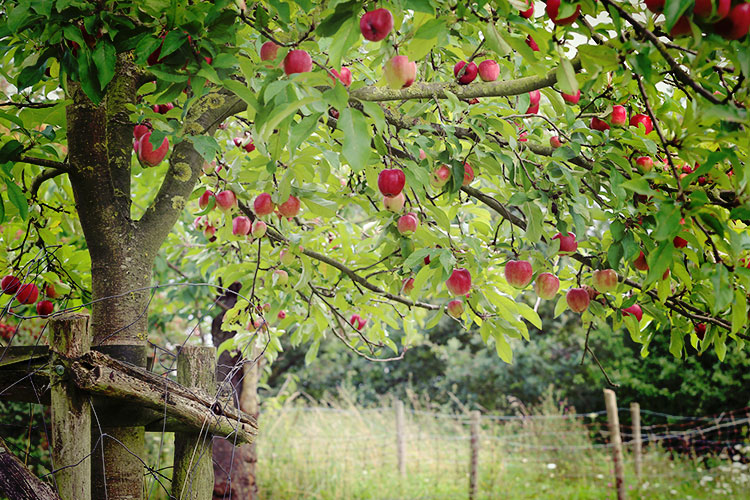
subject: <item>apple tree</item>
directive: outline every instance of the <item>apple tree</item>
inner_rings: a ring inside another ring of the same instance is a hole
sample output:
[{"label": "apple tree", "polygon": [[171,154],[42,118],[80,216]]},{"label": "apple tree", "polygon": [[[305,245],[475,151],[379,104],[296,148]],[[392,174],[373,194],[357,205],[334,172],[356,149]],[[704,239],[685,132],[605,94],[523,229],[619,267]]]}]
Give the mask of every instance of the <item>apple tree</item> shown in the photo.
[{"label": "apple tree", "polygon": [[[555,301],[555,314],[577,314],[592,336],[602,324],[625,328],[646,354],[654,336],[668,336],[673,356],[687,355],[686,343],[722,358],[728,349],[742,349],[747,336],[750,283],[750,140],[747,131],[750,4],[739,1],[648,0],[645,4],[615,0],[568,2],[394,0],[389,2],[274,0],[246,4],[244,0],[115,2],[76,0],[4,1],[0,31],[4,99],[0,104],[2,181],[3,290],[22,305],[39,303],[30,285],[56,284],[56,308],[90,306],[94,344],[136,364],[145,362],[137,347],[146,345],[154,289],[180,301],[180,288],[152,282],[157,254],[174,268],[187,261],[196,287],[241,284],[238,303],[224,316],[224,328],[238,332],[223,348],[242,351],[255,341],[272,360],[281,348],[281,336],[308,347],[308,362],[327,337],[343,343],[356,355],[379,361],[399,358],[447,313],[467,328],[474,326],[504,361],[512,362],[511,338],[534,342],[528,327],[544,328],[534,306],[541,300]],[[109,498],[138,498],[143,487],[137,456],[143,448],[143,428],[108,429],[123,446],[107,445],[105,465],[130,462],[132,471],[107,478]],[[50,305],[25,310],[16,304],[15,315],[48,315]]]}]

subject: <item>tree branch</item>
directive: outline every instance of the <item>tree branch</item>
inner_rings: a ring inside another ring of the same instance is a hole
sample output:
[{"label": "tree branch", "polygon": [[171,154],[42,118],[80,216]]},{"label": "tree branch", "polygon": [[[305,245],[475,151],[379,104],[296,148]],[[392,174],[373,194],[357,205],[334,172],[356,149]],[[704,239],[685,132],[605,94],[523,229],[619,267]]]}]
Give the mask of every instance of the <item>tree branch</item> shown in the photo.
[{"label": "tree branch", "polygon": [[51,169],[44,170],[41,174],[34,178],[32,185],[30,189],[30,198],[35,199],[38,191],[41,185],[46,181],[61,175],[68,173],[67,168],[63,169],[55,168],[49,168]]},{"label": "tree branch", "polygon": [[66,163],[47,159],[37,158],[25,156],[21,156],[18,160],[20,162],[50,168],[58,169],[66,171],[69,169],[69,165]]}]

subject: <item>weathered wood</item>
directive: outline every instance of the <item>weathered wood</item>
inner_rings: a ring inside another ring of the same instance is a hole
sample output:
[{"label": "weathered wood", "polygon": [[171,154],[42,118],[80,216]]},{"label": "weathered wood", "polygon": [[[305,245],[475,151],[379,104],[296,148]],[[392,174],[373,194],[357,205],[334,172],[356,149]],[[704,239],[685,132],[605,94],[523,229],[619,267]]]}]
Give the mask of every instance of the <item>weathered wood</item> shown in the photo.
[{"label": "weathered wood", "polygon": [[49,378],[46,368],[42,371],[36,371],[42,367],[37,367],[28,369],[19,365],[14,365],[14,369],[0,369],[0,401],[13,401],[46,405],[50,405],[49,382]]},{"label": "weathered wood", "polygon": [[469,485],[469,499],[472,500],[477,498],[478,467],[479,445],[480,412],[474,409],[470,414],[470,447],[471,445],[470,458]]},{"label": "weathered wood", "polygon": [[[188,432],[179,432],[175,434],[175,446],[172,485],[172,494],[178,500],[211,500],[213,493],[214,478],[212,458],[212,439],[205,428]],[[177,361],[177,382],[189,389],[204,391],[209,394],[216,393],[216,351],[214,347],[192,346],[183,346],[178,354]]]},{"label": "weathered wood", "polygon": [[633,447],[635,474],[637,479],[639,480],[641,476],[642,466],[642,436],[641,431],[640,408],[639,403],[633,401],[630,405],[631,418],[633,433],[633,441],[634,449]]},{"label": "weathered wood", "polygon": [[200,390],[189,390],[170,380],[138,367],[116,360],[96,351],[91,351],[71,365],[72,377],[78,387],[90,393],[111,398],[128,400],[132,403],[139,403],[148,408],[165,412],[168,417],[172,417],[196,429],[206,429],[211,434],[234,438],[235,433],[238,442],[252,442],[257,434],[257,425],[254,418],[228,405],[222,405],[215,401],[213,397]]},{"label": "weathered wood", "polygon": [[404,405],[401,400],[396,400],[395,404],[396,426],[396,437],[397,459],[398,470],[401,477],[406,477],[405,444],[405,416]]},{"label": "weathered wood", "polygon": [[[260,412],[258,392],[258,387],[265,360],[262,351],[262,347],[254,341],[251,357],[244,360],[243,371],[242,389],[240,395],[240,409],[250,415],[258,421]],[[241,457],[237,473],[238,478],[233,481],[233,487],[236,483],[241,487],[244,500],[256,500],[260,499],[257,478],[257,469],[258,457],[257,442],[241,445],[238,450]]]},{"label": "weathered wood", "polygon": [[615,487],[618,500],[624,500],[626,497],[624,479],[624,461],[622,447],[622,441],[620,432],[619,417],[615,393],[609,389],[604,389],[605,404],[607,412],[610,443],[612,450],[613,461],[614,465]]},{"label": "weathered wood", "polygon": [[0,439],[0,493],[14,500],[60,500],[60,498],[49,484],[42,481],[33,474],[10,450],[1,437]]},{"label": "weathered wood", "polygon": [[0,347],[0,369],[19,363],[24,363],[26,367],[30,363],[46,362],[49,357],[49,347],[42,345],[37,346],[14,346]]},{"label": "weathered wood", "polygon": [[89,316],[84,314],[68,314],[50,319],[48,327],[48,335],[51,352],[50,361],[50,386],[52,442],[51,441],[52,461],[58,493],[63,500],[86,500],[91,498],[91,463],[89,458],[91,451],[91,409],[88,394],[82,394],[69,378],[69,369],[72,359],[81,357],[90,348],[89,323]]}]

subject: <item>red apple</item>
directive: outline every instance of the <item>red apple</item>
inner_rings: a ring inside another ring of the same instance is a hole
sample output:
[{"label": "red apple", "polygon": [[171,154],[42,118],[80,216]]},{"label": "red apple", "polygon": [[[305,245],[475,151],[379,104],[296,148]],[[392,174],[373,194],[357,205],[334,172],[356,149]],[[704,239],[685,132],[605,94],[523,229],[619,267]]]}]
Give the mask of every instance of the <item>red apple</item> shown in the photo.
[{"label": "red apple", "polygon": [[696,335],[700,340],[704,339],[707,328],[706,324],[704,323],[699,323],[694,326],[694,330]]},{"label": "red apple", "polygon": [[350,70],[346,67],[342,67],[340,73],[334,69],[330,70],[335,76],[334,83],[337,78],[344,86],[349,87],[352,82],[352,75]]},{"label": "red apple", "polygon": [[495,81],[499,78],[500,68],[497,62],[493,60],[485,60],[480,63],[478,67],[478,73],[481,79],[486,82],[490,82]]},{"label": "red apple", "polygon": [[14,295],[17,291],[21,285],[21,281],[16,277],[12,275],[5,275],[0,282],[0,288],[2,289],[2,293],[9,295]]},{"label": "red apple", "polygon": [[253,203],[253,206],[255,214],[260,217],[273,213],[275,206],[271,198],[271,195],[267,193],[262,193],[256,197]]},{"label": "red apple", "polygon": [[534,290],[538,297],[547,300],[553,299],[559,290],[560,282],[558,278],[554,274],[547,272],[538,275],[534,283]]},{"label": "red apple", "polygon": [[233,219],[232,225],[232,229],[233,235],[238,236],[244,236],[248,235],[251,229],[251,222],[249,218],[245,216],[238,216]]},{"label": "red apple", "polygon": [[565,18],[558,18],[559,8],[561,4],[561,0],[547,0],[545,10],[550,19],[556,25],[562,26],[572,24],[576,20],[580,13],[580,5],[576,5],[576,9],[573,15]]},{"label": "red apple", "polygon": [[605,269],[603,270],[596,270],[593,272],[592,279],[593,286],[599,293],[608,293],[614,291],[617,287],[618,281],[618,277],[615,271],[611,269]]},{"label": "red apple", "polygon": [[677,248],[685,248],[688,244],[687,240],[678,236],[675,236],[673,240],[673,245]]},{"label": "red apple", "polygon": [[387,196],[396,196],[402,192],[405,184],[405,174],[401,169],[396,168],[392,169],[385,169],[380,172],[378,178],[378,187],[382,195]]},{"label": "red apple", "polygon": [[563,236],[562,233],[558,233],[551,239],[553,240],[557,239],[560,243],[559,252],[557,252],[561,255],[567,255],[575,253],[577,249],[578,245],[575,234],[570,232],[568,232],[566,236]]},{"label": "red apple", "polygon": [[588,307],[590,302],[590,297],[588,292],[583,288],[571,288],[566,295],[566,301],[569,307],[572,311],[580,313],[585,311]]},{"label": "red apple", "polygon": [[523,11],[519,11],[520,16],[525,18],[528,19],[532,18],[534,13],[534,6],[533,2],[529,2],[529,7],[528,9]]},{"label": "red apple", "polygon": [[39,291],[36,285],[32,283],[29,283],[20,285],[15,297],[20,303],[25,304],[31,304],[37,301],[39,295]]},{"label": "red apple", "polygon": [[431,184],[435,187],[439,188],[443,186],[447,183],[451,176],[451,169],[446,165],[442,165],[433,171],[431,178]]},{"label": "red apple", "polygon": [[652,12],[657,14],[662,12],[665,4],[665,0],[645,0],[646,7]]},{"label": "red apple", "polygon": [[206,189],[204,192],[200,197],[199,200],[199,206],[201,210],[205,209],[209,204],[211,199],[214,198],[214,193],[210,190]]},{"label": "red apple", "polygon": [[392,197],[388,196],[383,196],[383,204],[385,209],[391,212],[396,213],[400,213],[403,209],[405,202],[405,197],[403,192],[397,195]]},{"label": "red apple", "polygon": [[400,234],[404,236],[411,236],[415,232],[419,225],[419,220],[416,214],[412,212],[404,215],[399,218],[397,224],[397,228]]},{"label": "red apple", "polygon": [[[731,6],[731,0],[695,0],[693,11],[694,15],[703,18],[707,19],[711,22],[716,22],[728,16]],[[714,12],[714,4],[716,9]]]},{"label": "red apple", "polygon": [[282,320],[286,318],[286,312],[282,310],[278,312],[277,317],[280,320]]},{"label": "red apple", "polygon": [[609,116],[609,123],[613,126],[622,127],[626,126],[628,122],[627,115],[627,111],[625,107],[620,105],[614,105],[611,113]]},{"label": "red apple", "polygon": [[134,147],[139,162],[144,166],[154,167],[159,165],[165,158],[169,151],[169,143],[167,137],[164,138],[160,147],[154,150],[150,140],[151,132],[150,130],[136,140]]},{"label": "red apple", "polygon": [[730,11],[727,17],[715,25],[715,31],[724,38],[730,40],[738,40],[746,36],[750,28],[750,3],[737,3]]},{"label": "red apple", "polygon": [[464,305],[462,301],[458,299],[454,299],[447,303],[447,313],[452,317],[458,319],[463,315],[464,311]]},{"label": "red apple", "polygon": [[402,284],[402,289],[404,294],[410,295],[414,288],[414,278],[409,278],[405,279]]},{"label": "red apple", "polygon": [[650,117],[644,114],[636,114],[631,117],[629,124],[633,127],[639,128],[639,125],[642,124],[645,130],[646,134],[650,133],[653,129],[652,123]]},{"label": "red apple", "polygon": [[639,323],[641,321],[643,313],[641,308],[638,304],[634,304],[630,306],[621,310],[624,317],[625,316],[630,315],[634,316]]},{"label": "red apple", "polygon": [[533,50],[531,51],[538,51],[540,50],[538,45],[535,41],[531,35],[527,35],[527,37],[525,41],[528,46]]},{"label": "red apple", "polygon": [[575,94],[571,94],[561,93],[562,97],[564,101],[570,104],[576,104],[578,103],[580,99],[581,93],[580,88]]},{"label": "red apple", "polygon": [[304,50],[295,49],[297,50],[291,50],[284,59],[283,63],[284,71],[287,76],[298,73],[310,72],[312,69],[312,59],[308,52]]},{"label": "red apple", "polygon": [[550,138],[550,144],[554,149],[561,147],[563,143],[562,142],[559,136],[554,136]]},{"label": "red apple", "polygon": [[234,192],[230,190],[224,190],[215,195],[216,201],[218,208],[224,211],[230,210],[237,205],[237,201],[236,196]]},{"label": "red apple", "polygon": [[534,90],[529,93],[529,106],[525,113],[528,114],[536,114],[539,110],[539,105],[541,97],[541,94],[539,90]]},{"label": "red apple", "polygon": [[505,265],[504,274],[507,282],[512,286],[518,288],[524,288],[531,282],[533,274],[532,266],[530,262],[523,260],[511,260]]},{"label": "red apple", "polygon": [[459,84],[465,85],[471,83],[476,78],[478,71],[477,65],[473,62],[469,62],[468,64],[464,61],[460,61],[454,65],[454,75],[457,79]]},{"label": "red apple", "polygon": [[54,299],[59,297],[59,295],[56,290],[54,284],[50,283],[51,284],[47,284],[44,290],[45,295],[50,298]]},{"label": "red apple", "polygon": [[281,286],[285,286],[288,282],[289,277],[287,271],[277,269],[273,271],[272,277],[272,281],[277,285]]},{"label": "red apple", "polygon": [[408,87],[413,84],[416,78],[417,68],[415,62],[410,62],[407,56],[397,55],[386,62],[384,66],[384,76],[389,87],[393,89],[399,89]]},{"label": "red apple", "polygon": [[521,142],[527,142],[528,140],[527,135],[529,134],[525,131],[521,131],[518,136],[518,141]]},{"label": "red apple", "polygon": [[591,129],[600,131],[604,131],[609,130],[610,127],[608,123],[594,116],[594,117],[591,118],[590,127]]},{"label": "red apple", "polygon": [[379,41],[385,39],[393,28],[394,22],[392,14],[388,9],[381,8],[365,13],[360,20],[360,29],[364,38],[370,41]]},{"label": "red apple", "polygon": [[290,195],[288,199],[283,203],[281,203],[278,207],[279,212],[282,216],[290,218],[298,215],[300,211],[300,201],[297,197]]},{"label": "red apple", "polygon": [[264,221],[256,220],[253,224],[251,234],[254,238],[262,238],[265,234],[267,229],[267,225]]},{"label": "red apple", "polygon": [[462,184],[463,186],[467,186],[473,181],[474,177],[474,173],[473,169],[469,164],[465,162],[464,165],[464,178]]},{"label": "red apple", "polygon": [[279,45],[271,41],[266,41],[268,42],[263,43],[260,49],[260,57],[261,61],[266,61],[275,60],[277,56]]},{"label": "red apple", "polygon": [[252,139],[250,139],[243,147],[244,150],[249,153],[250,152],[254,151],[256,148]]},{"label": "red apple", "polygon": [[690,35],[692,32],[689,15],[682,15],[677,21],[668,34],[673,38],[685,35]]},{"label": "red apple", "polygon": [[457,296],[465,296],[471,291],[471,274],[466,268],[457,268],[452,271],[451,275],[446,282],[446,286],[451,294]]},{"label": "red apple", "polygon": [[647,271],[649,268],[646,258],[646,257],[643,251],[641,251],[638,256],[635,260],[633,264],[635,268],[641,271]]},{"label": "red apple", "polygon": [[642,171],[647,172],[651,171],[653,167],[653,161],[650,157],[646,156],[636,158],[636,164]]},{"label": "red apple", "polygon": [[46,317],[53,313],[54,309],[54,306],[52,302],[48,300],[43,300],[36,304],[36,310],[38,315]]},{"label": "red apple", "polygon": [[150,128],[145,124],[138,124],[134,126],[133,134],[136,141],[142,137],[144,135],[150,131]]}]

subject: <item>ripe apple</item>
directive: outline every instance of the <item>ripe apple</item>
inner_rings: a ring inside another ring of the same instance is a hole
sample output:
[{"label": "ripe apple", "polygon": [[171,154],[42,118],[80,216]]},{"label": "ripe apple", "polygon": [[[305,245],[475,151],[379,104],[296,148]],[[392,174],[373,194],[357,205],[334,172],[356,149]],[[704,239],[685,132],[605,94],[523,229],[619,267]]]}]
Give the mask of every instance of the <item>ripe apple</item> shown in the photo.
[{"label": "ripe apple", "polygon": [[645,4],[650,11],[657,14],[662,12],[665,4],[665,0],[645,0]]},{"label": "ripe apple", "polygon": [[47,284],[44,290],[45,295],[50,298],[54,299],[59,297],[59,295],[56,290],[54,284],[50,283],[51,284]]},{"label": "ripe apple", "polygon": [[464,311],[464,305],[462,301],[458,299],[454,299],[447,303],[447,313],[452,317],[458,319],[463,315]]},{"label": "ripe apple", "polygon": [[252,139],[250,139],[243,147],[244,150],[249,153],[250,152],[254,151],[256,148]]},{"label": "ripe apple", "polygon": [[282,310],[278,312],[277,317],[280,320],[282,320],[286,318],[286,312]]},{"label": "ripe apple", "polygon": [[[731,6],[731,0],[695,0],[693,11],[693,14],[698,17],[707,19],[711,22],[716,22],[728,16]],[[716,3],[716,9],[714,13],[714,6]]]},{"label": "ripe apple", "polygon": [[232,228],[233,235],[238,236],[244,236],[248,235],[251,229],[251,222],[249,218],[245,216],[238,216],[233,219],[232,224]]},{"label": "ripe apple", "polygon": [[31,304],[37,301],[39,295],[39,291],[36,285],[32,283],[28,283],[20,285],[15,297],[21,304]]},{"label": "ripe apple", "polygon": [[378,178],[378,187],[382,195],[387,196],[396,196],[402,192],[405,184],[405,174],[401,169],[396,168],[392,169],[385,169],[380,172]]},{"label": "ripe apple", "polygon": [[558,233],[551,239],[553,240],[557,239],[560,243],[559,252],[557,252],[561,255],[567,255],[575,253],[577,249],[578,245],[576,240],[576,236],[574,233],[568,232],[566,236],[563,236],[562,233]]},{"label": "ripe apple", "polygon": [[415,232],[419,225],[419,220],[416,214],[411,212],[402,216],[398,219],[397,226],[398,231],[401,235],[406,236],[411,236]]},{"label": "ripe apple", "polygon": [[462,184],[463,186],[467,186],[473,181],[474,177],[474,173],[473,169],[469,164],[465,162],[464,165],[464,178]]},{"label": "ripe apple", "polygon": [[528,114],[536,114],[539,110],[539,106],[541,95],[540,90],[534,90],[529,93],[529,106],[525,113]]},{"label": "ripe apple", "polygon": [[297,49],[289,51],[289,52],[284,59],[283,63],[284,71],[287,76],[298,73],[302,73],[311,71],[313,65],[311,56],[304,50]]},{"label": "ripe apple", "polygon": [[477,75],[478,71],[477,65],[473,62],[469,62],[468,64],[464,61],[460,61],[454,65],[454,70],[453,68],[454,75],[457,79],[459,84],[465,85],[473,82]]},{"label": "ripe apple", "polygon": [[214,237],[216,230],[216,228],[210,224],[206,223],[206,224],[203,229],[204,236],[208,239],[212,241],[215,239]]},{"label": "ripe apple", "polygon": [[138,124],[134,126],[133,134],[136,141],[142,137],[144,135],[150,131],[150,127],[145,124]]},{"label": "ripe apple", "polygon": [[630,306],[621,310],[624,317],[625,316],[630,315],[634,316],[639,323],[641,321],[643,313],[641,308],[638,304],[634,304]]},{"label": "ripe apple", "polygon": [[589,293],[583,288],[571,288],[566,295],[566,301],[570,309],[576,312],[580,313],[584,311],[588,308],[590,301]]},{"label": "ripe apple", "polygon": [[400,213],[403,209],[405,202],[405,197],[403,191],[396,196],[391,197],[389,196],[383,196],[383,204],[386,210],[395,213]]},{"label": "ripe apple", "polygon": [[620,105],[614,105],[611,113],[609,116],[609,122],[612,126],[623,127],[628,123],[627,115],[627,111],[625,107]]},{"label": "ripe apple", "polygon": [[263,43],[260,49],[260,57],[261,61],[271,61],[276,59],[279,47],[280,46],[271,41],[266,41],[268,42]]},{"label": "ripe apple", "polygon": [[636,164],[642,171],[647,172],[651,171],[653,167],[653,161],[650,157],[646,156],[641,156],[636,159]]},{"label": "ripe apple", "polygon": [[290,218],[298,215],[300,211],[300,201],[297,197],[290,195],[288,199],[283,203],[278,206],[279,213],[283,216]]},{"label": "ripe apple", "polygon": [[260,217],[273,213],[275,206],[271,198],[270,194],[264,192],[257,196],[253,202],[253,206],[255,214]]},{"label": "ripe apple", "polygon": [[521,142],[527,142],[528,140],[527,135],[528,137],[528,133],[525,131],[521,131],[518,136],[518,141]]},{"label": "ripe apple", "polygon": [[556,149],[562,146],[563,144],[560,137],[558,136],[554,136],[550,138],[550,146]]},{"label": "ripe apple", "polygon": [[252,226],[251,235],[255,238],[260,238],[264,236],[267,230],[267,225],[264,221],[256,220]]},{"label": "ripe apple", "polygon": [[609,130],[610,127],[608,123],[595,116],[591,118],[590,127],[591,129],[600,131],[604,131]]},{"label": "ripe apple", "polygon": [[291,250],[288,248],[281,248],[279,256],[279,260],[281,264],[287,266],[291,265],[294,261],[295,257]]},{"label": "ripe apple", "polygon": [[200,197],[199,200],[199,206],[201,210],[205,209],[209,204],[212,197],[213,198],[214,197],[214,193],[210,190],[206,189],[204,192]]},{"label": "ripe apple", "polygon": [[451,169],[446,165],[442,165],[432,172],[431,181],[431,185],[437,188],[439,188],[443,186],[447,183],[451,176]]},{"label": "ripe apple", "polygon": [[579,15],[581,10],[580,5],[576,5],[576,9],[573,15],[568,17],[559,19],[558,17],[559,8],[562,0],[547,0],[546,5],[545,11],[550,19],[555,25],[562,26],[572,24],[576,20]]},{"label": "ripe apple", "polygon": [[560,282],[558,278],[554,274],[547,272],[538,275],[534,283],[534,290],[538,297],[547,300],[553,299],[559,290]]},{"label": "ripe apple", "polygon": [[562,97],[564,101],[570,104],[576,104],[578,103],[580,99],[581,93],[580,88],[575,94],[571,94],[561,93]]},{"label": "ripe apple", "polygon": [[169,144],[168,140],[165,136],[161,145],[155,151],[150,141],[151,133],[153,133],[149,130],[138,139],[135,141],[134,148],[139,162],[143,165],[153,167],[158,166],[165,158],[169,151]]},{"label": "ripe apple", "polygon": [[635,260],[633,264],[635,268],[641,271],[648,271],[649,267],[647,262],[646,257],[643,251],[640,251],[639,255]]},{"label": "ripe apple", "polygon": [[217,205],[220,210],[225,211],[231,210],[233,208],[237,205],[237,200],[236,196],[234,192],[230,190],[224,190],[215,195]]},{"label": "ripe apple", "polygon": [[48,300],[43,300],[36,304],[36,310],[38,315],[46,317],[53,313],[54,309],[54,306],[52,302]]},{"label": "ripe apple", "polygon": [[527,35],[527,37],[525,41],[528,46],[533,50],[531,51],[538,51],[540,50],[538,45],[535,41],[531,35]]},{"label": "ripe apple", "polygon": [[289,277],[287,272],[283,270],[277,269],[273,271],[272,280],[277,285],[281,286],[285,286],[288,282]]},{"label": "ripe apple", "polygon": [[596,270],[593,272],[592,279],[593,286],[599,293],[608,293],[613,291],[617,288],[618,280],[616,272],[611,269],[606,269],[602,270]]},{"label": "ripe apple", "polygon": [[394,22],[391,12],[383,7],[375,10],[367,12],[360,18],[360,29],[364,38],[370,41],[379,41],[385,39],[393,28]]},{"label": "ripe apple", "polygon": [[340,73],[334,69],[330,70],[335,76],[334,83],[337,78],[344,86],[349,87],[352,82],[352,75],[350,70],[346,67],[342,67]]},{"label": "ripe apple", "polygon": [[499,77],[500,70],[499,66],[497,62],[493,60],[485,60],[480,63],[478,67],[478,73],[480,77],[483,81],[488,82],[496,81]]},{"label": "ripe apple", "polygon": [[157,113],[161,114],[165,114],[172,109],[174,109],[174,104],[170,103],[165,103],[167,104],[159,104],[152,106],[152,110]]},{"label": "ripe apple", "polygon": [[412,85],[416,78],[417,68],[415,62],[410,62],[407,56],[398,55],[393,57],[384,64],[384,76],[389,87],[393,89],[399,89],[408,87]]},{"label": "ripe apple", "polygon": [[457,296],[464,296],[470,292],[471,288],[471,274],[466,268],[455,268],[452,272],[450,277],[446,281],[446,286],[451,294]]},{"label": "ripe apple", "polygon": [[629,124],[633,127],[639,128],[639,124],[643,124],[646,134],[649,134],[653,129],[652,123],[650,117],[644,114],[636,114],[631,117]]},{"label": "ripe apple", "polygon": [[533,2],[529,2],[529,7],[528,9],[523,11],[519,11],[520,16],[525,18],[528,19],[532,18],[534,13],[534,4]]},{"label": "ripe apple", "polygon": [[673,240],[673,245],[677,248],[685,248],[688,244],[687,240],[678,236],[675,236]]},{"label": "ripe apple", "polygon": [[750,3],[737,3],[730,11],[726,18],[716,24],[715,29],[716,33],[729,40],[738,40],[744,37],[750,30]]},{"label": "ripe apple", "polygon": [[407,294],[407,295],[411,294],[414,288],[414,278],[410,277],[403,281],[402,286],[403,293]]},{"label": "ripe apple", "polygon": [[707,328],[706,324],[704,323],[699,323],[694,326],[694,330],[696,335],[700,340],[704,339]]},{"label": "ripe apple", "polygon": [[16,277],[12,275],[5,275],[0,282],[0,288],[2,289],[2,293],[9,295],[14,295],[17,291],[21,285],[21,281]]},{"label": "ripe apple", "polygon": [[690,35],[692,32],[689,15],[682,15],[677,21],[668,34],[673,38],[685,35]]},{"label": "ripe apple", "polygon": [[524,288],[532,281],[533,271],[531,263],[525,260],[511,260],[505,265],[504,274],[507,282],[512,286],[519,289]]}]

